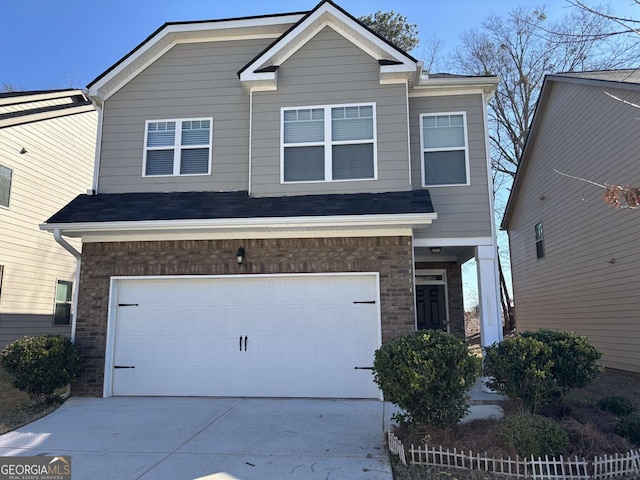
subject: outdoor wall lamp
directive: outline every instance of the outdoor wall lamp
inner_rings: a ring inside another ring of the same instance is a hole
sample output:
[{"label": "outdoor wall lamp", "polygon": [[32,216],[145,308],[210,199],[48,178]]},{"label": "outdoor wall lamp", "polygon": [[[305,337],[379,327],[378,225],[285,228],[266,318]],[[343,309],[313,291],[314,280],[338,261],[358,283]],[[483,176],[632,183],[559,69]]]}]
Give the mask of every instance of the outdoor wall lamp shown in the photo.
[{"label": "outdoor wall lamp", "polygon": [[236,260],[238,264],[239,265],[241,265],[243,263],[245,255],[245,248],[240,246],[236,254]]},{"label": "outdoor wall lamp", "polygon": [[431,254],[440,254],[441,252],[441,247],[430,247],[430,250]]}]

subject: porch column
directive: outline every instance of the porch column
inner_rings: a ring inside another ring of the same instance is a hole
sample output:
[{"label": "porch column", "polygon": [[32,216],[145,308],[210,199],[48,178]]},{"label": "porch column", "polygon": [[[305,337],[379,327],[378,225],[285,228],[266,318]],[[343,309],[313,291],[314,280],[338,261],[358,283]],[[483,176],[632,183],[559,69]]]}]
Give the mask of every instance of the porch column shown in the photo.
[{"label": "porch column", "polygon": [[477,246],[475,250],[475,256],[477,265],[478,285],[478,290],[480,321],[481,347],[489,346],[503,339],[503,335],[499,294],[498,270],[497,261],[497,250],[495,246]]}]

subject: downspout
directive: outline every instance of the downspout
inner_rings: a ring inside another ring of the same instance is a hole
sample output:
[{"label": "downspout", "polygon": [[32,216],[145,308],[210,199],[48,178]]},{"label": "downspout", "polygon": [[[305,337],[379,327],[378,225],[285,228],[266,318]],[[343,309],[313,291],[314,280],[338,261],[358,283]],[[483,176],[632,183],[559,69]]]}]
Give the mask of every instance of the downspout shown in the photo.
[{"label": "downspout", "polygon": [[[76,268],[73,292],[72,293],[72,313],[71,318],[72,322],[71,327],[71,342],[75,343],[77,309],[78,301],[78,294],[80,278],[81,262],[81,254],[61,236],[60,229],[57,228],[53,230],[53,234],[55,241],[76,258]],[[65,393],[60,397],[64,399],[69,398],[71,391],[71,384],[67,384]]]},{"label": "downspout", "polygon": [[76,323],[76,316],[78,299],[78,295],[80,276],[81,254],[61,236],[60,229],[56,227],[53,231],[54,238],[58,244],[62,246],[66,250],[75,257],[77,262],[75,276],[74,287],[72,295],[72,315],[71,338],[72,343],[75,343]]}]

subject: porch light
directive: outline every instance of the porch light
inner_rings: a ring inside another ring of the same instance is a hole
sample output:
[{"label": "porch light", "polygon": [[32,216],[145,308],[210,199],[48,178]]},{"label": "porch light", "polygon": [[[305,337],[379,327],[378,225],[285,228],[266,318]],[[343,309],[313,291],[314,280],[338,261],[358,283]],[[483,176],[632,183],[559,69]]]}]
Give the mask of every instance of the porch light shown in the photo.
[{"label": "porch light", "polygon": [[245,256],[245,248],[240,246],[236,254],[236,260],[239,266],[240,265],[244,262],[243,261]]},{"label": "porch light", "polygon": [[431,254],[440,254],[441,252],[441,247],[430,247]]}]

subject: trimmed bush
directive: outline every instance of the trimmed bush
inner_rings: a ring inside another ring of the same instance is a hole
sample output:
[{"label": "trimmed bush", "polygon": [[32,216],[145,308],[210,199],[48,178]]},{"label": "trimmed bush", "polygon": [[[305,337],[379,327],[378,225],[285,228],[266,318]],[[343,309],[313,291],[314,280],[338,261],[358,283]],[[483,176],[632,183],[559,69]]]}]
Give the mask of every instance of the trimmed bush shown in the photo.
[{"label": "trimmed bush", "polygon": [[67,337],[56,335],[44,335],[19,339],[8,345],[0,355],[0,363],[13,378],[13,385],[20,390],[25,391],[33,398],[52,395],[55,389],[63,387],[72,381],[77,371],[79,364],[79,356],[76,348]]},{"label": "trimmed bush", "polygon": [[562,400],[568,391],[574,388],[586,386],[597,377],[602,370],[601,366],[597,363],[601,356],[600,352],[588,342],[587,338],[568,332],[559,332],[548,330],[542,330],[535,332],[526,332],[506,339],[499,343],[485,349],[484,374],[492,378],[486,384],[491,388],[520,402],[532,413],[536,413],[544,406]]},{"label": "trimmed bush", "polygon": [[625,416],[630,414],[634,412],[636,408],[633,402],[629,399],[625,397],[619,396],[610,396],[600,399],[597,403],[598,407],[602,410],[613,414],[617,416]]},{"label": "trimmed bush", "polygon": [[567,432],[553,420],[541,416],[524,414],[506,417],[501,421],[498,427],[498,433],[503,444],[507,448],[512,449],[519,455],[523,457],[543,457],[547,455],[551,457],[558,455],[567,447],[569,440]]},{"label": "trimmed bush", "polygon": [[638,445],[640,445],[640,413],[633,413],[618,420],[615,431],[621,436]]},{"label": "trimmed bush", "polygon": [[380,347],[375,353],[374,368],[375,381],[383,392],[386,400],[393,403],[406,412],[394,414],[393,419],[403,424],[417,425],[422,424],[431,425],[437,428],[448,428],[454,425],[468,413],[469,409],[467,392],[471,389],[480,370],[479,359],[469,354],[466,343],[460,338],[442,331],[421,331],[397,339]]}]

